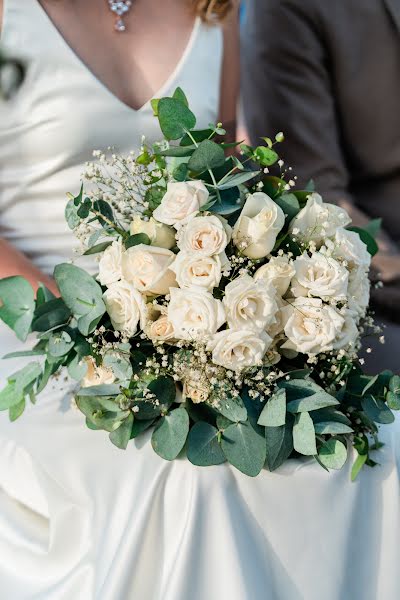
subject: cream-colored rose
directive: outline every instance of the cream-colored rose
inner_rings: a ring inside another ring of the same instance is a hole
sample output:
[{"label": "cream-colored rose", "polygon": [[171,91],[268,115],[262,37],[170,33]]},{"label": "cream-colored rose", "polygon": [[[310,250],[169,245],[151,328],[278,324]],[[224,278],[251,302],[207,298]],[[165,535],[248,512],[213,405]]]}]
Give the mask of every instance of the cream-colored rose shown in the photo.
[{"label": "cream-colored rose", "polygon": [[222,366],[233,371],[238,372],[246,368],[261,365],[265,355],[273,340],[264,332],[255,332],[254,330],[244,329],[237,331],[231,329],[227,329],[218,333],[213,336],[208,345],[208,350],[212,352],[212,359],[215,364]]},{"label": "cream-colored rose", "polygon": [[122,271],[125,279],[141,292],[147,295],[166,295],[169,291],[170,287],[176,286],[175,276],[173,272],[170,268],[175,259],[174,253],[166,249],[141,244],[130,248],[123,254],[122,263]]},{"label": "cream-colored rose", "polygon": [[338,227],[345,227],[351,223],[351,219],[345,210],[335,205],[328,203],[324,203],[321,196],[317,193],[313,193],[308,197],[306,205],[291,222],[289,230],[296,238],[308,241],[313,241],[317,244],[321,243],[327,238],[334,236]]},{"label": "cream-colored rose", "polygon": [[334,342],[333,347],[336,350],[342,349],[346,349],[350,351],[356,351],[356,344],[359,337],[359,333],[357,325],[353,315],[348,310],[344,316],[344,322],[342,328],[339,333],[338,333]]},{"label": "cream-colored rose", "polygon": [[141,293],[131,284],[126,281],[121,281],[111,285],[103,295],[104,301],[113,326],[118,331],[124,331],[130,336],[134,335],[137,331],[139,322],[141,327],[144,328],[147,311],[145,301]]},{"label": "cream-colored rose", "polygon": [[233,239],[234,243],[244,255],[252,259],[258,259],[263,258],[271,252],[275,245],[278,233],[282,230],[285,222],[284,214],[282,210],[269,196],[262,192],[256,192],[248,197],[233,230]]},{"label": "cream-colored rose", "polygon": [[121,240],[116,240],[104,251],[99,262],[99,269],[98,280],[100,281],[101,285],[108,286],[118,281],[122,278],[122,257],[123,249]]},{"label": "cream-colored rose", "polygon": [[369,269],[371,262],[371,256],[368,251],[365,243],[361,239],[358,233],[341,228],[339,228],[336,232],[333,242],[333,250],[332,255],[336,258],[344,260],[347,262],[350,268],[364,267],[365,271]]},{"label": "cream-colored rose", "polygon": [[170,182],[167,187],[167,191],[158,207],[154,210],[153,215],[158,221],[167,225],[179,225],[189,217],[199,211],[208,201],[209,193],[203,182],[199,181],[190,181],[186,182]]},{"label": "cream-colored rose", "polygon": [[278,309],[275,315],[274,321],[269,325],[267,326],[266,331],[270,337],[274,339],[281,334],[284,330],[284,324],[283,315],[281,309],[285,306],[287,306],[287,302],[282,299],[279,295],[276,299]]},{"label": "cream-colored rose", "polygon": [[89,356],[83,359],[85,364],[86,364],[87,370],[85,377],[81,380],[81,388],[90,387],[100,385],[106,385],[114,383],[116,378],[113,372],[109,367],[105,367],[101,365],[98,367],[93,357]]},{"label": "cream-colored rose", "polygon": [[332,298],[337,300],[346,298],[347,293],[349,273],[347,269],[341,265],[338,261],[319,252],[316,252],[310,256],[306,253],[296,258],[294,262],[294,266],[296,274],[291,283],[291,292],[296,297],[304,296],[317,297],[328,300]]},{"label": "cream-colored rose", "polygon": [[218,286],[222,276],[222,266],[220,256],[213,257],[200,255],[193,253],[180,252],[177,256],[171,267],[176,276],[176,281],[181,288],[188,288],[193,286],[203,288],[211,291],[214,287]]},{"label": "cream-colored rose", "polygon": [[171,227],[157,221],[152,217],[148,220],[145,220],[138,215],[136,215],[133,220],[130,226],[130,233],[134,235],[142,233],[146,234],[149,238],[153,246],[169,249],[173,248],[176,243],[175,234],[176,236],[176,231]]},{"label": "cream-colored rose", "polygon": [[223,301],[226,313],[227,321],[231,329],[243,329],[256,331],[260,331],[266,329],[271,324],[275,322],[275,318],[278,308],[276,300],[276,291],[274,287],[263,280],[255,281],[250,275],[243,275],[227,285],[225,289],[225,295]]},{"label": "cream-colored rose", "polygon": [[353,315],[357,317],[361,317],[365,315],[370,299],[370,281],[367,273],[362,266],[351,271],[349,276],[348,297],[348,306]]},{"label": "cream-colored rose", "polygon": [[183,385],[183,398],[189,398],[192,402],[196,404],[204,402],[210,397],[211,388],[209,383],[207,379],[202,372],[196,369],[190,369],[185,377]]},{"label": "cream-colored rose", "polygon": [[263,280],[274,286],[278,294],[282,297],[286,294],[291,281],[295,273],[295,270],[292,263],[287,256],[279,256],[277,257],[273,257],[264,265],[255,272],[254,277],[255,281]]},{"label": "cream-colored rose", "polygon": [[206,215],[204,216],[197,216],[189,220],[178,232],[178,246],[180,250],[189,253],[197,253],[206,256],[212,256],[222,253],[225,249],[231,238],[232,230],[226,220],[221,217],[214,215]]},{"label": "cream-colored rose", "polygon": [[158,319],[149,323],[145,330],[149,338],[154,341],[168,341],[172,342],[174,339],[174,330],[172,325],[167,316],[168,315],[161,315]]},{"label": "cream-colored rose", "polygon": [[189,340],[206,338],[216,332],[225,322],[225,313],[221,301],[214,298],[210,292],[193,288],[191,289],[182,289],[172,288],[170,293],[171,297],[168,307],[168,318],[172,325],[177,339]]},{"label": "cream-colored rose", "polygon": [[328,305],[324,305],[321,299],[298,297],[287,306],[281,309],[285,325],[284,330],[287,340],[282,346],[283,349],[287,349],[306,354],[316,354],[327,351],[332,350],[336,338],[343,328],[344,323],[344,319],[335,309]]}]

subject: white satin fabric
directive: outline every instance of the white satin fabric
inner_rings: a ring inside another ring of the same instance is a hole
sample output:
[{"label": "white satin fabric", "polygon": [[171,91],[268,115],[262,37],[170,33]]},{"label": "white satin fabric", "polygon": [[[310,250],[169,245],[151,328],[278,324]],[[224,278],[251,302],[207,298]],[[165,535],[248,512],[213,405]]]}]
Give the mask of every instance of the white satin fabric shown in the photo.
[{"label": "white satin fabric", "polygon": [[[349,482],[349,468],[329,475],[314,463],[290,461],[275,474],[265,472],[253,480],[225,465],[204,469],[193,467],[185,458],[168,464],[153,453],[148,434],[131,443],[125,453],[112,446],[104,432],[87,431],[83,415],[71,406],[72,388],[63,377],[47,389],[16,423],[10,425],[4,412],[0,417],[0,597],[9,600],[301,600],[399,600],[400,586],[397,572],[400,561],[399,424],[381,430],[387,444],[379,457],[383,466],[364,471],[355,485]],[[160,135],[148,103],[139,111],[131,111],[94,78],[61,38],[35,0],[6,0],[2,40],[13,51],[23,51],[31,61],[27,77],[12,114],[0,119],[0,161],[1,165],[0,232],[49,273],[56,262],[69,258],[74,241],[63,220],[66,190],[75,191],[83,163],[90,158],[92,150],[113,144],[123,152],[137,145],[142,133],[155,140]],[[222,42],[220,29],[207,28],[197,22],[190,42],[180,64],[159,93],[168,94],[179,84],[187,93],[202,127],[217,119]],[[1,354],[22,348],[12,333],[3,327],[0,331]],[[0,385],[23,361],[0,361]]]}]

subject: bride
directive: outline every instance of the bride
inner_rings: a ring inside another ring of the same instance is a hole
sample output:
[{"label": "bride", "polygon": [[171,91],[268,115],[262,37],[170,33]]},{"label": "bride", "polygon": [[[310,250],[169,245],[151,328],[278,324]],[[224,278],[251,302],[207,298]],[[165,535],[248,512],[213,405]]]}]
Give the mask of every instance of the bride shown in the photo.
[{"label": "bride", "polygon": [[[202,470],[181,459],[168,464],[152,451],[148,436],[131,442],[126,453],[114,448],[102,432],[88,432],[81,414],[72,407],[69,382],[59,378],[15,424],[9,424],[4,413],[0,417],[0,578],[3,598],[17,600],[290,600],[395,599],[397,589],[395,578],[400,557],[398,541],[400,511],[398,468],[400,453],[392,436],[381,458],[382,467],[364,472],[356,485],[350,485],[347,471],[327,475],[319,466],[290,461],[275,474],[264,471],[255,481],[223,465]],[[202,127],[219,120],[233,130],[236,110],[238,49],[236,8],[230,0],[137,0],[117,3],[106,0],[2,0],[2,44],[14,55],[24,56],[28,65],[27,77],[11,108],[1,109],[0,132],[1,193],[0,198],[0,277],[21,273],[36,287],[40,280],[55,291],[51,276],[54,265],[70,258],[74,241],[64,222],[65,193],[72,190],[93,150],[114,145],[122,154],[138,147],[143,133],[150,142],[161,136],[152,114],[150,98],[170,95],[178,85],[183,88]],[[0,326],[1,355],[21,348],[12,333]],[[21,365],[16,360],[0,362],[0,384]],[[120,19],[110,10],[119,4],[127,9]],[[379,547],[391,548],[384,560],[379,558]]]}]

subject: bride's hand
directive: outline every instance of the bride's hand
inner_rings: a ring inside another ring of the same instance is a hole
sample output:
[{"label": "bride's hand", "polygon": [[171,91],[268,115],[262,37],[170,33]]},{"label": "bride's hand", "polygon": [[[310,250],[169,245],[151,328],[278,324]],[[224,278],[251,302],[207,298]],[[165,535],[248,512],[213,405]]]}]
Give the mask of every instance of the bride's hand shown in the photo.
[{"label": "bride's hand", "polygon": [[19,275],[27,279],[35,291],[35,293],[40,283],[43,283],[51,292],[57,296],[59,296],[59,291],[53,279],[43,273],[23,254],[6,241],[0,238],[0,279],[12,276]]}]

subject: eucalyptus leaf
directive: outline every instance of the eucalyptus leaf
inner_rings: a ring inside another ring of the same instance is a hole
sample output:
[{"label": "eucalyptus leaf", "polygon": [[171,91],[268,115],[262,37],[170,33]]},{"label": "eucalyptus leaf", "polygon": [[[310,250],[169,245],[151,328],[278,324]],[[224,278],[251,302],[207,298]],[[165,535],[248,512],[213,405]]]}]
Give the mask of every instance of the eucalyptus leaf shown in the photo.
[{"label": "eucalyptus leaf", "polygon": [[278,384],[280,387],[286,390],[288,403],[287,406],[287,410],[292,413],[307,412],[339,404],[338,400],[326,392],[322,388],[312,381],[307,379],[295,379],[287,381],[283,381]]},{"label": "eucalyptus leaf", "polygon": [[346,462],[348,454],[346,446],[340,441],[335,439],[330,439],[322,445],[318,452],[318,457],[320,461],[326,468],[331,469],[337,470],[341,469]]},{"label": "eucalyptus leaf", "polygon": [[199,173],[201,173],[207,170],[211,170],[222,166],[225,162],[225,154],[223,148],[211,140],[204,140],[199,145],[192,155],[188,163],[188,168],[192,171]]},{"label": "eucalyptus leaf", "polygon": [[302,412],[297,414],[293,428],[293,439],[294,449],[301,454],[308,456],[317,454],[316,442],[314,425],[311,417],[308,412]]},{"label": "eucalyptus leaf", "polygon": [[260,146],[255,149],[254,154],[254,159],[258,162],[264,167],[268,167],[271,166],[277,162],[279,158],[278,154],[271,148],[269,148],[264,146]]},{"label": "eucalyptus leaf", "polygon": [[224,179],[222,183],[218,183],[217,189],[224,190],[241,185],[254,178],[261,172],[259,171],[245,171],[232,175]]},{"label": "eucalyptus leaf", "polygon": [[74,345],[74,341],[70,335],[67,331],[61,331],[52,333],[49,339],[48,346],[48,351],[51,356],[56,357],[60,357],[66,355],[72,349]]},{"label": "eucalyptus leaf", "polygon": [[208,466],[221,464],[226,461],[224,454],[218,441],[219,434],[218,430],[210,424],[202,422],[199,422],[194,425],[189,434],[188,438],[187,457],[192,464],[199,466]]},{"label": "eucalyptus leaf", "polygon": [[174,402],[176,398],[176,388],[174,380],[170,377],[165,376],[161,376],[151,382],[148,386],[149,391],[156,396],[160,403],[167,406]]},{"label": "eucalyptus leaf", "polygon": [[0,319],[14,331],[19,340],[25,341],[30,331],[35,307],[35,301],[33,289],[29,282],[22,277],[18,276],[4,278],[0,280]]},{"label": "eucalyptus leaf", "polygon": [[284,194],[279,196],[274,199],[275,203],[280,207],[286,216],[288,222],[292,220],[300,211],[300,205],[298,200],[294,194]]},{"label": "eucalyptus leaf", "polygon": [[285,389],[278,389],[276,393],[271,396],[268,400],[258,420],[258,424],[267,427],[278,427],[286,424],[286,393]]},{"label": "eucalyptus leaf", "polygon": [[38,332],[45,332],[67,324],[71,316],[71,312],[65,303],[62,298],[55,298],[44,303],[37,307],[34,313],[34,317],[32,323],[32,330]]},{"label": "eucalyptus leaf", "polygon": [[292,423],[288,421],[286,424],[279,427],[265,427],[266,453],[266,460],[267,466],[270,471],[274,471],[288,459],[293,450],[293,446]]},{"label": "eucalyptus leaf", "polygon": [[96,200],[93,204],[93,210],[95,211],[104,217],[104,219],[100,216],[97,217],[101,225],[108,227],[109,222],[114,223],[114,215],[113,210],[110,204],[104,200],[100,199],[101,200]]},{"label": "eucalyptus leaf", "polygon": [[358,475],[360,471],[366,462],[368,458],[368,457],[367,453],[362,455],[358,455],[353,465],[351,472],[351,480],[354,482]]},{"label": "eucalyptus leaf", "polygon": [[139,233],[137,234],[131,235],[125,242],[124,244],[126,249],[139,245],[151,245],[151,241],[148,235],[143,233]]},{"label": "eucalyptus leaf", "polygon": [[123,420],[119,427],[113,431],[109,435],[110,441],[117,447],[125,450],[131,438],[131,434],[133,422],[133,416],[131,412],[127,418]]},{"label": "eucalyptus leaf", "polygon": [[199,130],[195,130],[190,133],[190,136],[186,134],[183,137],[180,142],[180,146],[191,146],[193,143],[193,138],[197,144],[202,141],[211,137],[214,131],[210,128],[207,129]]},{"label": "eucalyptus leaf", "polygon": [[26,389],[31,384],[41,375],[42,371],[40,364],[36,362],[31,362],[26,365],[22,368],[8,377],[8,382],[12,384],[15,383],[15,391],[16,395],[23,395]]},{"label": "eucalyptus leaf", "polygon": [[243,400],[239,397],[230,396],[229,398],[225,398],[221,399],[218,405],[217,409],[220,413],[231,421],[236,422],[242,421],[246,421],[247,417],[247,411],[244,405]]},{"label": "eucalyptus leaf", "polygon": [[177,87],[173,94],[173,99],[174,97],[177,101],[178,100],[187,106],[189,105],[188,102],[187,98],[182,88],[178,87]]},{"label": "eucalyptus leaf", "polygon": [[146,430],[151,427],[151,426],[154,422],[154,419],[143,420],[139,420],[135,419],[134,420],[131,431],[131,439],[133,439],[137,437]]},{"label": "eucalyptus leaf", "polygon": [[362,408],[371,420],[377,423],[384,424],[388,424],[392,423],[395,419],[394,415],[390,409],[384,401],[374,397],[374,396],[370,394],[361,399]]},{"label": "eucalyptus leaf", "polygon": [[348,434],[353,432],[352,428],[345,424],[334,421],[321,421],[317,423],[314,422],[314,427],[317,434],[323,435],[327,434],[334,435],[341,435]]},{"label": "eucalyptus leaf", "polygon": [[164,459],[171,461],[175,459],[184,447],[189,431],[189,417],[187,412],[182,406],[172,411],[167,415],[161,418],[152,434],[152,446],[155,452]]},{"label": "eucalyptus leaf", "polygon": [[160,126],[164,135],[167,140],[176,140],[182,138],[187,131],[194,128],[196,124],[196,119],[194,115],[184,102],[175,98],[163,98],[159,100],[157,109]]},{"label": "eucalyptus leaf", "polygon": [[9,408],[9,418],[11,422],[13,422],[19,418],[23,413],[25,409],[26,402],[24,397],[23,397],[18,404],[15,404]]},{"label": "eucalyptus leaf", "polygon": [[87,250],[84,253],[84,255],[92,255],[103,252],[113,243],[113,240],[108,240],[92,246]]},{"label": "eucalyptus leaf", "polygon": [[119,386],[115,384],[103,384],[99,385],[81,388],[79,392],[79,397],[99,397],[103,396],[106,397],[115,396],[119,394],[120,390]]},{"label": "eucalyptus leaf", "polygon": [[248,476],[254,477],[258,475],[264,466],[266,458],[266,449],[265,440],[263,436],[253,428],[249,422],[230,425],[223,433],[221,441],[221,447],[224,454],[229,463]]},{"label": "eucalyptus leaf", "polygon": [[15,382],[7,384],[0,392],[0,411],[9,409],[14,406],[19,404],[23,398],[23,393],[17,390]]},{"label": "eucalyptus leaf", "polygon": [[85,376],[87,372],[88,367],[86,363],[79,355],[75,355],[71,362],[69,363],[68,368],[68,373],[71,378],[77,381],[81,381]]},{"label": "eucalyptus leaf", "polygon": [[74,265],[66,263],[62,263],[55,268],[54,274],[57,285],[64,301],[75,316],[85,316],[95,309],[102,310],[104,315],[105,307],[102,297],[102,289],[92,276],[82,269]]}]

